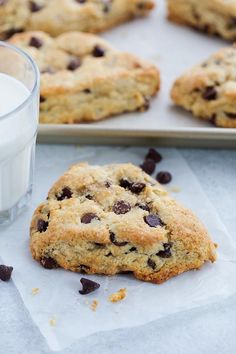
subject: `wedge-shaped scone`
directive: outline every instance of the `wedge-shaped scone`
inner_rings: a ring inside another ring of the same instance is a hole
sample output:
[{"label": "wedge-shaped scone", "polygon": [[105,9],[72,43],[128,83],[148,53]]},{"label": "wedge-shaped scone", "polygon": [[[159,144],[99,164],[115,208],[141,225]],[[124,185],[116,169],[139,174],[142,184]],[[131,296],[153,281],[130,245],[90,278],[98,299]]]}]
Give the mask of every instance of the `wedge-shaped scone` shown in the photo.
[{"label": "wedge-shaped scone", "polygon": [[235,69],[236,65],[236,47],[231,47],[220,50],[206,61],[201,64],[196,66],[189,70],[176,80],[172,89],[171,96],[174,102],[178,105],[192,112],[195,116],[205,120],[207,120],[220,127],[231,128],[236,128],[236,73]]},{"label": "wedge-shaped scone", "polygon": [[5,39],[15,33],[30,30],[39,30],[44,31],[54,36],[70,31],[78,31],[95,33],[100,32],[136,17],[142,17],[148,15],[150,11],[154,8],[154,0],[32,0],[2,0],[0,3],[0,38]]},{"label": "wedge-shaped scone", "polygon": [[101,167],[84,164],[79,164],[74,166],[57,181],[50,191],[47,200],[38,207],[33,216],[31,227],[31,250],[33,257],[45,267],[50,269],[59,266],[72,271],[92,274],[96,273],[110,275],[130,271],[139,279],[156,283],[161,283],[174,276],[186,271],[199,268],[207,261],[216,261],[215,247],[204,227],[191,211],[184,208],[171,198],[165,190],[154,180],[140,169],[131,164],[109,165]]},{"label": "wedge-shaped scone", "polygon": [[180,24],[188,25],[209,34],[216,34],[228,40],[236,40],[236,2],[231,0],[167,0],[168,4],[168,18],[171,20]]},{"label": "wedge-shaped scone", "polygon": [[124,53],[115,50],[105,41],[95,35],[78,32],[69,32],[54,38],[42,32],[27,32],[14,35],[10,41],[30,54],[38,64],[41,72],[41,89],[40,122],[57,124],[64,123],[78,123],[86,121],[94,121],[125,112],[148,110],[150,98],[155,95],[159,89],[160,81],[159,72],[154,65],[141,60],[132,54]]}]

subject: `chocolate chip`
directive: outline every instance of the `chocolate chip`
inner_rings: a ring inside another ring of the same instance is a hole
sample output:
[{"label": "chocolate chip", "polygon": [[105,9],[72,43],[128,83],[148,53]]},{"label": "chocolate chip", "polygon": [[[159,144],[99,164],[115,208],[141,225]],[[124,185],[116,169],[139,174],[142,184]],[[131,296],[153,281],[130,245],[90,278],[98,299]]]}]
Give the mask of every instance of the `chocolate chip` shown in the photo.
[{"label": "chocolate chip", "polygon": [[110,232],[110,239],[113,244],[119,247],[120,247],[124,246],[128,244],[128,242],[124,241],[123,242],[119,242],[117,241],[114,233],[112,232]]},{"label": "chocolate chip", "polygon": [[125,201],[121,200],[122,201],[118,201],[114,204],[113,208],[113,212],[118,215],[123,214],[124,214],[128,213],[131,209],[131,207],[129,203]]},{"label": "chocolate chip", "polygon": [[33,1],[30,1],[29,5],[31,13],[32,12],[36,12],[40,11],[43,7],[44,6],[40,5]]},{"label": "chocolate chip", "polygon": [[151,227],[163,226],[163,223],[159,216],[155,214],[150,214],[144,217],[144,221]]},{"label": "chocolate chip", "polygon": [[150,257],[147,262],[148,266],[152,268],[154,270],[156,268],[156,264]]},{"label": "chocolate chip", "polygon": [[65,199],[69,199],[72,198],[72,192],[70,188],[68,187],[64,187],[62,190],[62,191],[59,196],[58,194],[56,197],[58,201],[61,201]]},{"label": "chocolate chip", "polygon": [[82,4],[86,2],[86,0],[76,0],[76,2]]},{"label": "chocolate chip", "polygon": [[152,148],[150,148],[146,156],[146,160],[150,160],[149,159],[154,161],[154,162],[158,163],[162,160],[162,156],[159,152]]},{"label": "chocolate chip", "polygon": [[234,113],[224,112],[227,117],[231,119],[236,119],[236,113]]},{"label": "chocolate chip", "polygon": [[80,281],[82,285],[82,290],[79,290],[79,293],[82,295],[86,295],[91,293],[98,289],[100,286],[100,284],[93,281],[85,278],[81,278]]},{"label": "chocolate chip", "polygon": [[110,181],[106,181],[105,183],[105,187],[108,188],[110,188],[112,184]]},{"label": "chocolate chip", "polygon": [[172,176],[169,172],[165,171],[162,171],[158,173],[156,177],[157,181],[161,184],[167,184],[172,180]]},{"label": "chocolate chip", "polygon": [[8,281],[10,280],[13,269],[13,267],[12,266],[0,265],[0,279],[3,281]]},{"label": "chocolate chip", "polygon": [[39,38],[35,37],[31,37],[30,41],[29,42],[29,46],[30,46],[34,47],[38,49],[42,47],[43,43],[43,41]]},{"label": "chocolate chip", "polygon": [[92,55],[95,57],[101,57],[105,56],[105,50],[98,45],[95,45],[94,49],[93,47]]},{"label": "chocolate chip", "polygon": [[143,210],[150,212],[150,207],[146,204],[142,204],[138,203],[134,206],[136,206]]},{"label": "chocolate chip", "polygon": [[151,159],[148,159],[144,161],[143,164],[140,165],[140,168],[146,173],[150,175],[154,172],[155,168],[155,161]]},{"label": "chocolate chip", "polygon": [[96,214],[92,213],[86,213],[88,214],[84,214],[81,219],[81,223],[85,224],[89,224],[93,221],[92,220],[96,219],[99,220],[98,216]]},{"label": "chocolate chip", "polygon": [[58,264],[53,258],[49,257],[43,257],[40,261],[41,265],[46,269],[53,269],[58,268]]},{"label": "chocolate chip", "polygon": [[162,258],[170,258],[172,254],[171,255],[171,250],[172,244],[170,243],[165,243],[164,245],[163,243],[164,250],[159,251],[157,254],[157,256],[158,256]]},{"label": "chocolate chip", "polygon": [[216,91],[215,87],[211,86],[207,86],[205,90],[202,95],[202,98],[206,100],[213,100],[217,99],[218,95],[217,91]]},{"label": "chocolate chip", "polygon": [[85,89],[82,91],[86,94],[90,94],[91,92],[91,90],[89,89]]},{"label": "chocolate chip", "polygon": [[75,71],[77,69],[81,66],[81,62],[79,58],[72,58],[68,64],[67,67],[67,69],[71,71]]},{"label": "chocolate chip", "polygon": [[4,32],[4,39],[8,39],[15,34],[23,32],[23,29],[19,28],[12,28]]},{"label": "chocolate chip", "polygon": [[135,247],[131,247],[129,250],[129,252],[136,252],[137,250],[137,248]]},{"label": "chocolate chip", "polygon": [[93,200],[93,197],[89,194],[84,197],[89,200]]},{"label": "chocolate chip", "polygon": [[122,178],[119,183],[121,187],[126,188],[124,189],[129,189],[132,183],[127,179],[126,178]]},{"label": "chocolate chip", "polygon": [[39,219],[37,223],[37,230],[41,233],[46,232],[46,231],[48,227],[48,222],[42,219]]},{"label": "chocolate chip", "polygon": [[41,94],[40,97],[40,103],[42,103],[46,101],[45,96],[44,98]]},{"label": "chocolate chip", "polygon": [[134,183],[132,183],[130,187],[130,191],[136,194],[140,194],[146,186],[144,183],[136,182]]}]

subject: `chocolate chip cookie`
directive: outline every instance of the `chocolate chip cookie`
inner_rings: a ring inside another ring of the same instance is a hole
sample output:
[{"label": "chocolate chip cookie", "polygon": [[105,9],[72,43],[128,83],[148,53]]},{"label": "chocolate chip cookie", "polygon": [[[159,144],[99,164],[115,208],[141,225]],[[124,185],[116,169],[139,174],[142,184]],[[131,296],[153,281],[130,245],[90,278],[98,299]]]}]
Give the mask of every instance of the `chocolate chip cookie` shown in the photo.
[{"label": "chocolate chip cookie", "polygon": [[236,40],[236,1],[214,0],[168,0],[168,15],[169,19],[180,24],[188,25],[204,32],[211,35],[218,35],[228,40]]},{"label": "chocolate chip cookie", "polygon": [[136,17],[142,17],[148,15],[150,11],[154,8],[154,0],[61,0],[2,0],[0,3],[0,38],[5,39],[17,32],[32,30],[37,30],[44,31],[54,36],[70,31],[78,31],[95,33],[100,32]]},{"label": "chocolate chip cookie", "polygon": [[33,216],[31,226],[31,238],[30,245],[33,258],[40,262],[42,266],[48,269],[60,267],[76,272],[111,275],[124,272],[132,272],[139,279],[156,283],[162,283],[170,278],[188,270],[200,268],[207,261],[215,262],[216,258],[215,247],[205,228],[191,211],[184,208],[169,196],[167,192],[152,178],[137,167],[131,164],[117,164],[100,167],[82,163],[74,166],[57,181],[49,192],[47,200],[38,207]]},{"label": "chocolate chip cookie", "polygon": [[25,32],[13,36],[9,42],[21,48],[31,55],[37,63],[41,72],[40,122],[52,124],[75,123],[96,121],[125,112],[140,111],[147,110],[149,101],[159,90],[160,82],[159,71],[155,66],[144,61],[131,54],[119,52],[112,48],[107,42],[95,35],[78,32],[69,32],[53,38],[43,32]]},{"label": "chocolate chip cookie", "polygon": [[174,102],[178,105],[193,113],[197,117],[211,122],[218,127],[231,128],[236,128],[236,74],[235,70],[236,60],[236,47],[234,46],[219,51],[213,55],[206,61],[190,69],[179,78],[176,81],[172,89],[171,95]]}]

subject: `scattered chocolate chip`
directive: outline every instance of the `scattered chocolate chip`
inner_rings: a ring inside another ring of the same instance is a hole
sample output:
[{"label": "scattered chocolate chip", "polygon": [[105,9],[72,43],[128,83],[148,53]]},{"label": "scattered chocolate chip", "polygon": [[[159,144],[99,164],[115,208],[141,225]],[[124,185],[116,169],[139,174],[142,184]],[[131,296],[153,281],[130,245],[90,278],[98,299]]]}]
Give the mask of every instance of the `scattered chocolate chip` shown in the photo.
[{"label": "scattered chocolate chip", "polygon": [[152,268],[154,270],[156,268],[156,264],[150,257],[147,262],[148,266]]},{"label": "scattered chocolate chip", "polygon": [[31,37],[30,41],[29,42],[29,46],[30,46],[34,47],[38,49],[42,47],[43,43],[43,41],[39,38],[35,37]]},{"label": "scattered chocolate chip", "polygon": [[144,217],[144,221],[151,227],[163,226],[163,223],[159,216],[155,214],[150,214]]},{"label": "scattered chocolate chip", "polygon": [[135,247],[131,247],[129,250],[129,252],[136,252],[137,250],[137,248]]},{"label": "scattered chocolate chip", "polygon": [[227,117],[231,119],[236,119],[236,113],[234,113],[224,112]]},{"label": "scattered chocolate chip", "polygon": [[48,222],[42,219],[39,219],[37,223],[37,230],[41,233],[46,232],[46,231],[48,227]]},{"label": "scattered chocolate chip", "polygon": [[124,189],[129,189],[132,183],[127,179],[126,178],[122,178],[119,183],[121,187],[126,188]]},{"label": "scattered chocolate chip", "polygon": [[49,257],[43,257],[40,262],[41,262],[41,265],[46,269],[53,269],[58,268],[58,264],[57,263],[53,258]]},{"label": "scattered chocolate chip", "polygon": [[112,184],[110,181],[106,181],[105,183],[105,187],[108,188],[110,188]]},{"label": "scattered chocolate chip", "polygon": [[89,224],[93,221],[92,220],[96,219],[99,220],[98,216],[96,214],[92,213],[86,213],[88,214],[84,214],[81,219],[81,223],[85,224]]},{"label": "scattered chocolate chip", "polygon": [[119,242],[117,241],[114,233],[112,232],[110,232],[110,239],[113,244],[119,247],[120,247],[124,246],[128,244],[128,242],[124,241],[123,242]]},{"label": "scattered chocolate chip", "polygon": [[217,99],[218,95],[217,90],[212,86],[207,86],[205,90],[202,95],[202,98],[206,100],[213,100]]},{"label": "scattered chocolate chip", "polygon": [[146,159],[140,166],[141,169],[146,173],[150,175],[154,172],[155,168],[155,161],[151,159]]},{"label": "scattered chocolate chip", "polygon": [[44,6],[40,5],[33,1],[30,1],[29,5],[31,13],[32,12],[36,12],[40,11],[43,7]]},{"label": "scattered chocolate chip", "polygon": [[131,207],[129,203],[125,201],[121,200],[122,201],[118,201],[114,204],[113,208],[113,212],[118,215],[123,214],[124,214],[128,213],[131,209]]},{"label": "scattered chocolate chip", "polygon": [[58,201],[61,201],[65,199],[69,199],[72,198],[72,192],[70,188],[68,187],[64,187],[62,190],[62,191],[59,196],[58,194],[56,197]]},{"label": "scattered chocolate chip", "polygon": [[88,194],[84,197],[89,200],[93,200],[93,197],[89,194]]},{"label": "scattered chocolate chip", "polygon": [[85,89],[82,91],[86,94],[90,94],[91,92],[91,90],[89,89]]},{"label": "scattered chocolate chip", "polygon": [[86,295],[91,293],[98,289],[100,286],[100,284],[93,281],[85,278],[81,278],[80,281],[82,285],[82,290],[79,290],[79,293],[82,295]]},{"label": "scattered chocolate chip", "polygon": [[163,243],[164,250],[159,251],[157,254],[157,256],[158,256],[162,258],[170,258],[172,254],[171,255],[171,250],[172,244],[170,243],[165,243],[164,245]]},{"label": "scattered chocolate chip", "polygon": [[138,182],[134,182],[136,183],[132,183],[130,187],[130,191],[136,194],[140,194],[146,186],[144,183]]},{"label": "scattered chocolate chip", "polygon": [[95,45],[94,49],[93,47],[92,55],[95,57],[101,57],[105,56],[105,50],[98,45]]},{"label": "scattered chocolate chip", "polygon": [[138,203],[134,206],[136,206],[143,210],[150,212],[150,207],[146,204],[142,204]]},{"label": "scattered chocolate chip", "polygon": [[40,103],[42,103],[46,101],[45,96],[44,98],[41,94],[40,97]]},{"label": "scattered chocolate chip", "polygon": [[145,158],[147,159],[145,160],[149,160],[149,159],[154,161],[154,162],[158,163],[162,160],[162,156],[159,152],[152,148],[150,148]]},{"label": "scattered chocolate chip", "polygon": [[13,269],[13,267],[12,266],[0,265],[0,279],[3,281],[8,281],[10,280]]},{"label": "scattered chocolate chip", "polygon": [[79,58],[72,58],[68,64],[67,67],[67,69],[71,71],[75,71],[77,69],[81,66],[81,62]]},{"label": "scattered chocolate chip", "polygon": [[172,180],[172,176],[169,172],[165,171],[162,171],[158,173],[156,177],[157,181],[161,184],[167,184]]}]

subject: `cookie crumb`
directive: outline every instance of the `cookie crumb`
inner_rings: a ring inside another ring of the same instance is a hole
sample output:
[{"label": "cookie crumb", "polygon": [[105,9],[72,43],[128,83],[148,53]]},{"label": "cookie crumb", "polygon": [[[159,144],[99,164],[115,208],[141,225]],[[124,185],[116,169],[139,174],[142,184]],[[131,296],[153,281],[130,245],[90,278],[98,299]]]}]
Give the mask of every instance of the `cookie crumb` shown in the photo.
[{"label": "cookie crumb", "polygon": [[50,319],[49,324],[51,325],[49,326],[55,327],[56,325],[56,319]]},{"label": "cookie crumb", "polygon": [[37,295],[39,293],[40,289],[38,288],[33,288],[31,292],[33,296],[34,295]]},{"label": "cookie crumb", "polygon": [[118,302],[122,300],[127,296],[127,292],[126,288],[123,288],[121,289],[116,293],[111,294],[108,299],[109,299],[110,302],[114,303]]},{"label": "cookie crumb", "polygon": [[97,300],[93,300],[93,301],[90,306],[91,310],[95,312],[97,309],[97,307],[99,303]]}]

